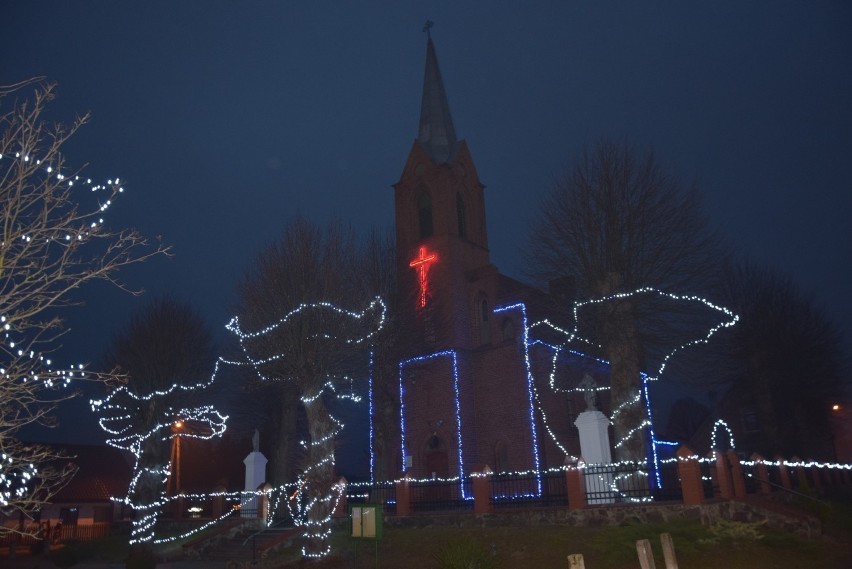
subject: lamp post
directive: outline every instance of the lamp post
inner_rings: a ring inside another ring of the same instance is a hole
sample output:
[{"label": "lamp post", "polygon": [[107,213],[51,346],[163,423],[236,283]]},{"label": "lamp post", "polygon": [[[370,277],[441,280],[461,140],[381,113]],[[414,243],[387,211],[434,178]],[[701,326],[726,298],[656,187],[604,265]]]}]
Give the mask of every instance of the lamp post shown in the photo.
[{"label": "lamp post", "polygon": [[[170,461],[172,466],[172,475],[169,481],[174,488],[173,495],[179,495],[181,491],[180,466],[181,450],[180,452],[181,442],[181,438],[180,433],[184,426],[182,421],[178,419],[173,424],[171,428],[173,435]],[[177,499],[177,505],[176,518],[182,518],[182,499]]]}]

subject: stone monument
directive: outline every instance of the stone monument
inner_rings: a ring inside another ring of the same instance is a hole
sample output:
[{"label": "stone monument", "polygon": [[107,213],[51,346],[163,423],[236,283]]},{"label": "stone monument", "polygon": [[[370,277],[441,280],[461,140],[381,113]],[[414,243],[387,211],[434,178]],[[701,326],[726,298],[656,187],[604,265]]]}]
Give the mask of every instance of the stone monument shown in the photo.
[{"label": "stone monument", "polygon": [[259,502],[258,497],[255,493],[266,480],[266,465],[269,460],[259,451],[259,431],[255,429],[252,439],[253,450],[243,461],[246,467],[245,480],[245,491],[253,494],[245,494],[241,501],[241,517],[259,517],[258,506]]},{"label": "stone monument", "polygon": [[574,423],[579,432],[581,455],[587,466],[585,472],[585,479],[586,491],[592,495],[588,500],[589,504],[613,503],[614,499],[610,494],[612,483],[612,475],[607,467],[600,467],[596,465],[608,465],[612,463],[610,441],[608,428],[610,423],[609,419],[597,408],[597,393],[598,385],[589,374],[585,375],[577,387],[583,391],[587,409],[579,414]]}]

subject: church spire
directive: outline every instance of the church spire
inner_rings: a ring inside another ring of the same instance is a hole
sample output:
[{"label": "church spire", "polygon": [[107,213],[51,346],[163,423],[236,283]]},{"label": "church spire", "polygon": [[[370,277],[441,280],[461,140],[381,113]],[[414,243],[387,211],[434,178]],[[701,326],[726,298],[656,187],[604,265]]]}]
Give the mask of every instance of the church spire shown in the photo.
[{"label": "church spire", "polygon": [[430,32],[433,22],[427,21],[424,31],[428,34],[427,50],[420,118],[418,140],[425,148],[435,162],[439,164],[448,162],[452,157],[456,148],[457,141],[447,98]]}]

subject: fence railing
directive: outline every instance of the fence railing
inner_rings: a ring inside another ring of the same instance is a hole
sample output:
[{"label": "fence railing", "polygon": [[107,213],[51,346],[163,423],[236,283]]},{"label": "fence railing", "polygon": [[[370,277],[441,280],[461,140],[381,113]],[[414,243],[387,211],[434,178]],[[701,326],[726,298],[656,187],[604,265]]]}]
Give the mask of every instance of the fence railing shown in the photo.
[{"label": "fence railing", "polygon": [[30,524],[24,528],[24,533],[11,532],[0,536],[0,546],[30,546],[39,543],[62,543],[74,540],[81,541],[87,541],[107,537],[112,534],[112,524],[108,522],[89,524],[62,524],[52,525],[49,530],[46,524]]},{"label": "fence railing", "polygon": [[[512,508],[565,507],[570,509],[599,506],[654,502],[681,502],[685,504],[698,504],[715,499],[738,499],[748,494],[773,492],[772,487],[791,489],[793,483],[811,485],[818,490],[831,484],[852,484],[852,465],[767,461],[759,457],[746,460],[732,452],[715,452],[706,457],[694,456],[688,448],[682,447],[675,458],[660,461],[654,469],[642,463],[582,464],[538,472],[508,473],[492,473],[488,468],[463,480],[414,480],[407,478],[373,487],[360,485],[358,492],[377,502],[375,495],[392,495],[397,514],[405,516],[420,512],[471,510],[479,514]],[[782,484],[772,482],[777,476]]]},{"label": "fence railing", "polygon": [[410,483],[411,508],[415,512],[440,511],[461,511],[473,509],[473,501],[472,484],[470,479],[461,480],[439,481],[416,481]]},{"label": "fence railing", "polygon": [[530,507],[543,507],[563,505],[567,504],[567,488],[565,475],[563,471],[557,470],[539,473],[532,472],[522,473],[499,473],[492,476],[491,481],[491,504],[497,508],[506,508],[523,506]]}]

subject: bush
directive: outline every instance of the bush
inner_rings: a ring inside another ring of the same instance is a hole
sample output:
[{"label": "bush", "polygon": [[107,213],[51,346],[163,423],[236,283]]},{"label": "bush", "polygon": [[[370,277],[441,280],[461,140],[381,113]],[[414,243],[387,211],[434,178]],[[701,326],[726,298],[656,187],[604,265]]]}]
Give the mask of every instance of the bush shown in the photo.
[{"label": "bush", "polygon": [[496,569],[498,566],[497,559],[492,555],[478,542],[469,538],[449,542],[436,557],[439,569]]},{"label": "bush", "polygon": [[710,537],[699,541],[703,543],[716,545],[721,541],[728,540],[734,542],[754,542],[763,539],[764,535],[760,530],[765,524],[765,522],[758,522],[750,523],[720,520],[709,528]]},{"label": "bush", "polygon": [[153,552],[147,549],[141,549],[132,551],[126,562],[126,569],[155,569],[156,565],[156,557]]}]

